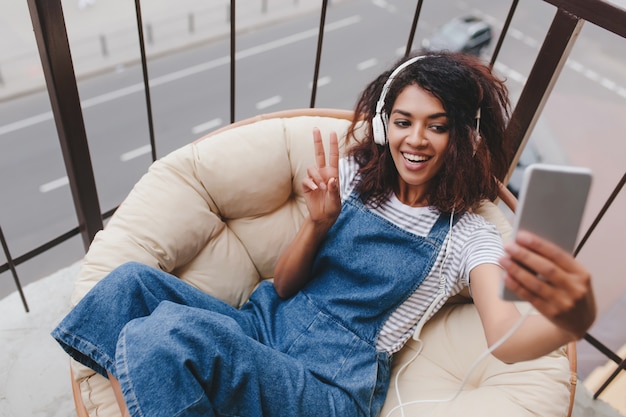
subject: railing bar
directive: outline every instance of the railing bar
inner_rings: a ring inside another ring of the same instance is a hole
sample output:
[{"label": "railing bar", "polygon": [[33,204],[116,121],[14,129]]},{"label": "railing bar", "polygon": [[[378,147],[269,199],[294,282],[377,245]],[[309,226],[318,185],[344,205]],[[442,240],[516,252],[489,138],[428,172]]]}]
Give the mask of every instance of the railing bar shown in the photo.
[{"label": "railing bar", "polygon": [[502,182],[506,183],[539,117],[573,45],[582,27],[583,21],[562,10],[557,11],[522,91],[520,97],[506,129],[504,141],[510,168],[506,178]]},{"label": "railing bar", "polygon": [[604,215],[608,210],[615,199],[620,192],[626,182],[626,171],[623,176],[609,197],[585,234],[576,248],[573,253],[575,257],[580,251]]},{"label": "railing bar", "polygon": [[328,4],[328,0],[323,0],[320,18],[317,47],[315,64],[310,105],[310,108],[314,108],[315,106],[317,88],[319,75],[319,71],[321,60],[321,56],[322,50],[326,16],[327,8]]},{"label": "railing bar", "polygon": [[623,360],[615,353],[597,339],[590,334],[586,332],[584,339],[599,351],[614,362],[618,364]]},{"label": "railing bar", "polygon": [[12,258],[1,226],[0,227],[0,241],[3,248],[4,253],[7,260],[7,264],[10,269],[16,286],[20,296],[21,300],[26,312],[29,313],[29,308],[16,270],[15,265]]},{"label": "railing bar", "polygon": [[595,25],[620,36],[626,39],[626,25],[623,23],[626,22],[626,9],[617,6],[607,1],[599,0],[544,0],[544,1]]},{"label": "railing bar", "polygon": [[104,213],[103,214],[103,219],[107,219],[111,217],[119,207],[120,206],[117,206]]},{"label": "railing bar", "polygon": [[492,69],[496,61],[505,38],[509,28],[511,22],[516,10],[519,0],[514,0],[511,5],[507,17],[503,26],[495,48],[494,49],[490,62],[490,66]]},{"label": "railing bar", "polygon": [[421,11],[423,0],[419,0],[417,3],[412,24],[411,29],[407,43],[405,52],[404,56],[407,57],[411,52],[415,34]]},{"label": "railing bar", "polygon": [[[75,227],[59,236],[26,253],[12,260],[13,264],[17,266],[32,259],[37,256],[62,243],[79,234],[80,232],[79,228]],[[111,217],[119,207],[118,206],[102,214],[102,219],[107,219]],[[8,271],[12,267],[8,262],[0,266],[0,273]]]},{"label": "railing bar", "polygon": [[80,233],[79,226],[71,230],[36,248],[18,257],[14,258],[14,262],[16,266],[21,264],[31,259],[64,242]]},{"label": "railing bar", "polygon": [[85,251],[87,251],[94,236],[103,227],[98,198],[78,90],[62,8],[61,0],[28,0],[30,15],[39,52],[56,127],[61,148]]},{"label": "railing bar", "polygon": [[149,133],[151,148],[152,161],[156,161],[157,158],[153,118],[149,81],[146,52],[141,9],[140,0],[135,0],[136,19],[137,23],[139,42],[142,68],[142,72],[144,84],[144,90],[145,94]]},{"label": "railing bar", "polygon": [[236,0],[231,0],[230,5],[230,122],[231,124],[235,122],[235,104],[236,82],[235,78],[236,76],[236,5]]},{"label": "railing bar", "polygon": [[597,399],[600,394],[604,391],[617,376],[622,370],[626,370],[626,358],[619,363],[617,368],[614,371],[601,386],[594,394],[592,398]]}]

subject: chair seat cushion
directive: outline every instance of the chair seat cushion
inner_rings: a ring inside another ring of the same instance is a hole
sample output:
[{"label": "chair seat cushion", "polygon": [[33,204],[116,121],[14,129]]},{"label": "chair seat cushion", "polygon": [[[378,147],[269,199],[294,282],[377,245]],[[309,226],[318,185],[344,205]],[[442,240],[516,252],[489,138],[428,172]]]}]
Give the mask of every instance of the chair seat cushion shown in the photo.
[{"label": "chair seat cushion", "polygon": [[[326,139],[332,129],[343,137],[349,124],[343,112],[340,117],[324,115],[271,118],[241,125],[210,135],[177,150],[155,162],[132,190],[103,230],[98,233],[84,259],[72,298],[74,304],[112,269],[127,261],[138,261],[174,274],[189,283],[236,306],[241,305],[261,280],[271,279],[277,257],[292,239],[307,213],[300,185],[308,166],[315,164],[311,131],[318,127]],[[514,365],[505,365],[490,356],[477,367],[459,398],[447,404],[410,406],[406,411],[407,416],[436,415],[488,416],[493,415],[565,415],[569,398],[569,371],[564,353],[559,351],[547,357]],[[449,304],[423,329],[424,351],[400,376],[400,392],[404,402],[417,398],[438,398],[454,393],[472,363],[486,348],[480,321],[472,304],[455,305]],[[73,362],[72,367],[75,382],[80,385],[81,397],[91,416],[117,416],[114,397],[106,379]],[[485,203],[480,212],[499,226],[504,238],[510,237],[510,226],[499,209],[491,203]],[[401,364],[414,348],[412,341],[398,354],[396,364]],[[395,392],[392,385],[385,411],[397,404]]]}]

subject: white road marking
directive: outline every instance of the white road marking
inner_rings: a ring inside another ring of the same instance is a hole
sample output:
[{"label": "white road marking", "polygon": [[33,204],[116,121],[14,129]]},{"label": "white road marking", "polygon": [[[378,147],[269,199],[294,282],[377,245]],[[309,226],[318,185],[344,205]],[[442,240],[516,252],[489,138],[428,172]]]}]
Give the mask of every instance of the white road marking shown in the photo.
[{"label": "white road marking", "polygon": [[69,180],[67,176],[60,178],[50,182],[44,184],[39,187],[39,191],[42,193],[46,193],[54,190],[69,184]]},{"label": "white road marking", "polygon": [[211,130],[222,125],[222,120],[219,118],[217,118],[196,126],[192,128],[192,133],[195,135]]},{"label": "white road marking", "polygon": [[387,1],[383,0],[372,0],[372,4],[378,7],[385,9],[388,5]]},{"label": "white road marking", "polygon": [[[331,77],[328,76],[324,77],[318,78],[317,85],[318,88],[326,85],[330,84],[331,81]],[[312,89],[313,85],[313,84],[311,81],[308,86],[309,89]]]},{"label": "white road marking", "polygon": [[151,145],[145,145],[141,147],[122,154],[120,157],[121,162],[126,162],[130,160],[134,159],[149,153],[151,152]]},{"label": "white road marking", "polygon": [[519,84],[523,84],[526,82],[526,78],[520,73],[507,66],[501,62],[497,61],[494,66],[496,70],[506,77],[507,79],[515,81],[521,83]]},{"label": "white road marking", "polygon": [[257,110],[261,110],[270,107],[279,103],[282,101],[282,97],[277,95],[261,101],[257,103],[256,104],[256,108]]},{"label": "white road marking", "polygon": [[368,69],[377,65],[378,61],[377,59],[373,58],[370,59],[357,64],[357,70],[362,71]]},{"label": "white road marking", "polygon": [[584,70],[584,66],[577,61],[573,60],[569,60],[566,62],[566,66],[575,71],[578,72],[582,73]]}]

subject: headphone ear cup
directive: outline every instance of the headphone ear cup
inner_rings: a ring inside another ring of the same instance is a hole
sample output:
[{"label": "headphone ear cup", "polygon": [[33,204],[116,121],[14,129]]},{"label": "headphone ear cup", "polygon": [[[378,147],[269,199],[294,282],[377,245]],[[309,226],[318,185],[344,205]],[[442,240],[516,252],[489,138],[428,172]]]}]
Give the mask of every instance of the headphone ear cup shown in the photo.
[{"label": "headphone ear cup", "polygon": [[384,113],[377,113],[372,120],[373,139],[375,143],[382,146],[386,145],[387,140],[386,137],[386,120]]}]

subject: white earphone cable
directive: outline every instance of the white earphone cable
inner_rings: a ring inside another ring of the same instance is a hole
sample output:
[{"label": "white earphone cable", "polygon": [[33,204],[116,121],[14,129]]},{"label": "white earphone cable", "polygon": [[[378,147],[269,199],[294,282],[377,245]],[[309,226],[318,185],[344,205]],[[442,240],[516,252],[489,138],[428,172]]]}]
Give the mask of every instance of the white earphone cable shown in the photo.
[{"label": "white earphone cable", "polygon": [[495,350],[508,340],[518,329],[526,318],[535,310],[530,307],[509,330],[509,331],[477,358],[469,369],[456,392],[450,398],[432,399],[416,400],[404,403],[401,400],[398,385],[399,374],[404,371],[409,364],[414,361],[422,350],[423,346],[421,340],[418,352],[406,363],[402,366],[396,375],[395,380],[396,387],[395,385],[396,394],[399,403],[386,414],[386,417],[389,417],[400,408],[402,416],[404,416],[404,408],[410,405],[433,403],[440,403],[452,401],[458,397],[463,390],[475,368]]}]

